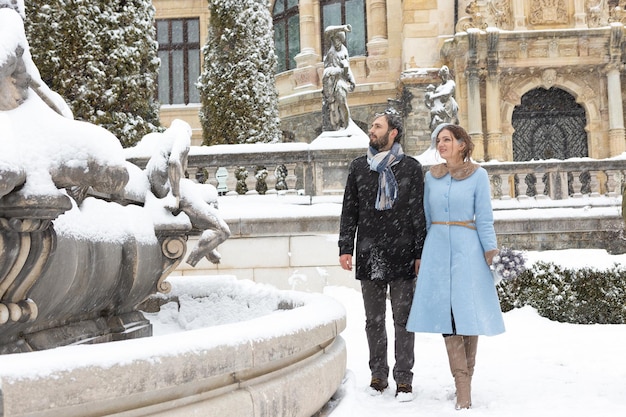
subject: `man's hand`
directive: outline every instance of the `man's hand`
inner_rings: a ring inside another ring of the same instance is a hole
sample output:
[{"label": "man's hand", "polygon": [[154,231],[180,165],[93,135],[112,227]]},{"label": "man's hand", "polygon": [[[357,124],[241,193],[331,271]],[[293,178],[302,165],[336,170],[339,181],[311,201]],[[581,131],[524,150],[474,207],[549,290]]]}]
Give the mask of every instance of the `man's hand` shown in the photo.
[{"label": "man's hand", "polygon": [[342,269],[349,271],[352,271],[352,266],[353,258],[351,254],[341,254],[339,258],[340,266],[341,264]]},{"label": "man's hand", "polygon": [[421,263],[421,259],[416,259],[415,262],[415,275],[417,276],[419,272],[419,270]]}]

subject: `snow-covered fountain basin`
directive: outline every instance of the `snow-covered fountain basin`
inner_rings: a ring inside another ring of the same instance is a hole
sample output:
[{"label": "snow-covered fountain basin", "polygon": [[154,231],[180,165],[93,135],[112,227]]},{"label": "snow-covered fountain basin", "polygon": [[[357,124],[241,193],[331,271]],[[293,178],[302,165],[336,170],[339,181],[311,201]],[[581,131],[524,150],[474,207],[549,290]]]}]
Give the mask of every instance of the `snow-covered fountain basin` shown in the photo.
[{"label": "snow-covered fountain basin", "polygon": [[167,295],[154,295],[144,307],[160,305],[160,312],[146,313],[154,327],[154,336],[103,344],[68,346],[42,351],[0,356],[1,416],[156,416],[225,416],[310,417],[324,406],[340,386],[346,369],[346,347],[340,335],[346,324],[346,311],[340,303],[325,295],[280,290],[228,276],[169,277],[173,290]]}]

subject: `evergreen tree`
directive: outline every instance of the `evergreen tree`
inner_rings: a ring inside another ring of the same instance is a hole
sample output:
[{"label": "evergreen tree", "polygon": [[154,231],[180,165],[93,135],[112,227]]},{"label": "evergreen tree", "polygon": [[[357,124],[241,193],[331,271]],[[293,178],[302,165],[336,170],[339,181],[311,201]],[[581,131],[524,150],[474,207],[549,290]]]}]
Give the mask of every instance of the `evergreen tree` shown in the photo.
[{"label": "evergreen tree", "polygon": [[274,49],[272,18],[266,0],[209,0],[210,18],[208,41],[203,48],[204,66],[198,85],[200,90],[202,105],[200,116],[203,129],[203,144],[277,142],[280,137],[278,111],[278,96],[275,84],[276,55]]},{"label": "evergreen tree", "polygon": [[159,65],[154,20],[155,12],[150,0],[35,0],[26,2],[26,18],[25,25],[33,59],[41,74],[43,81],[67,101],[77,120],[84,120],[103,127],[115,134],[124,146],[131,146],[148,133],[159,129],[159,104],[155,96],[157,73]]}]

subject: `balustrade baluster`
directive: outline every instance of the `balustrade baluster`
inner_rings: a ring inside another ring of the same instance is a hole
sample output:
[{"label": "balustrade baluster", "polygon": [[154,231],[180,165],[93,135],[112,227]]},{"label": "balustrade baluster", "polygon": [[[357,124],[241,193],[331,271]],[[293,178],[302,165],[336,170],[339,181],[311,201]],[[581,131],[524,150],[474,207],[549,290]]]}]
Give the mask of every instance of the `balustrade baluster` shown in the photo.
[{"label": "balustrade baluster", "polygon": [[594,177],[596,183],[597,181],[597,187],[595,183],[592,192],[597,193],[600,195],[607,195],[609,189],[608,187],[609,177],[604,170],[596,170]]},{"label": "balustrade baluster", "polygon": [[218,195],[225,195],[229,191],[228,182],[229,176],[228,169],[224,167],[219,167],[216,171],[215,177],[217,182],[216,187]]},{"label": "balustrade baluster", "polygon": [[569,185],[568,190],[570,197],[581,197],[582,195],[581,189],[582,185],[580,180],[580,176],[582,172],[578,171],[569,171],[568,174],[568,181]]},{"label": "balustrade baluster", "polygon": [[491,191],[491,195],[492,199],[500,199],[502,196],[502,180],[501,176],[496,174],[491,176],[490,177]]},{"label": "balustrade baluster", "polygon": [[265,195],[268,190],[268,186],[266,180],[268,176],[268,172],[267,168],[263,165],[256,165],[254,176],[256,180],[255,189],[260,195]]},{"label": "balustrade baluster", "polygon": [[287,183],[289,187],[289,189],[294,190],[296,190],[297,176],[294,174],[296,174],[295,170],[296,166],[295,162],[294,163],[288,164],[288,168]]},{"label": "balustrade baluster", "polygon": [[514,192],[514,176],[510,173],[501,173],[502,182],[501,187],[502,185],[502,199],[507,199],[515,197]]},{"label": "balustrade baluster", "polygon": [[274,174],[276,181],[275,189],[278,191],[285,191],[289,189],[287,181],[288,171],[287,167],[283,164],[279,164],[275,169]]},{"label": "balustrade baluster", "polygon": [[579,177],[580,178],[581,186],[580,192],[584,195],[590,195],[592,191],[592,183],[591,185],[592,178],[590,172],[587,170],[583,170],[585,171],[582,171]]},{"label": "balustrade baluster", "polygon": [[527,172],[521,172],[516,175],[516,197],[519,198],[523,198],[527,197],[527,191],[528,185],[526,181]]},{"label": "balustrade baluster", "polygon": [[610,177],[612,181],[610,182],[609,195],[615,194],[616,195],[622,195],[624,187],[624,181],[625,177],[623,172],[618,170],[612,171],[606,171],[612,173]]}]

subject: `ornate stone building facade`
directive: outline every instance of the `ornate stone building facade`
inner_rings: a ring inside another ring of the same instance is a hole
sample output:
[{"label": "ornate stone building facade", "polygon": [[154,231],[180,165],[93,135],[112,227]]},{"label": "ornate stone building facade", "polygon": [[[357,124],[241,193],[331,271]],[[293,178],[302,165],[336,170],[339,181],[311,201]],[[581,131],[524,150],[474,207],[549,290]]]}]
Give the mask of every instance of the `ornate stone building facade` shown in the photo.
[{"label": "ornate stone building facade", "polygon": [[[356,89],[348,97],[352,119],[365,129],[374,114],[392,104],[404,113],[406,128],[404,148],[410,154],[419,154],[430,146],[430,113],[424,99],[429,86],[440,82],[438,71],[447,64],[455,81],[460,123],[468,129],[477,144],[476,159],[505,161],[581,157],[605,158],[619,155],[625,151],[623,95],[624,6],[613,0],[372,0],[268,0],[276,22],[290,22],[279,33],[287,38],[286,55],[289,60],[285,69],[277,74],[281,125],[286,141],[311,142],[321,132],[322,83],[323,57],[326,50],[322,42],[324,23],[340,24],[363,21],[363,28],[357,36],[363,36],[364,54],[350,53],[350,64],[356,80]],[[206,39],[208,12],[206,0],[154,0],[159,22],[198,19],[198,40]],[[195,128],[194,136],[199,144],[198,103],[165,103],[161,112],[165,125],[173,118],[184,118]]]}]

